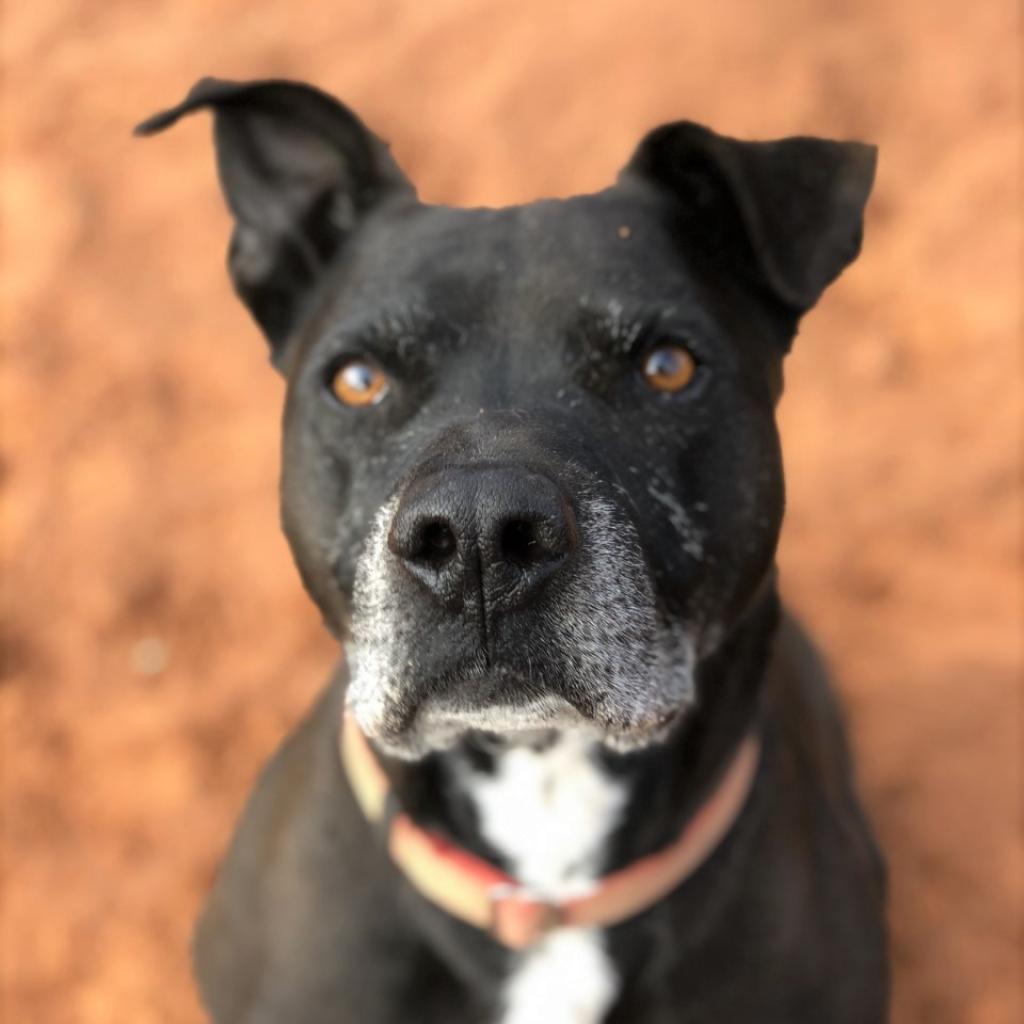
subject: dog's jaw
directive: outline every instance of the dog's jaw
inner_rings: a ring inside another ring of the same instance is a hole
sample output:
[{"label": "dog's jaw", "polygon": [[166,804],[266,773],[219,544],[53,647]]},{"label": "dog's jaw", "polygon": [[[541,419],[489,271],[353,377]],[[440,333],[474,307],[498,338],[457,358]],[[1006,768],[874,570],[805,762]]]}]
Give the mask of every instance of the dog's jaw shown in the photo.
[{"label": "dog's jaw", "polygon": [[[379,509],[356,566],[351,636],[347,648],[350,671],[347,704],[363,731],[391,756],[414,760],[432,751],[451,748],[471,729],[507,735],[552,728],[584,735],[618,752],[630,751],[661,740],[695,699],[696,633],[682,624],[660,622],[636,532],[628,518],[606,499],[585,495],[576,498],[587,543],[586,554],[530,638],[537,646],[526,655],[536,674],[514,680],[521,692],[513,704],[474,705],[471,700],[446,700],[444,692],[503,674],[503,665],[487,665],[483,656],[459,667],[438,693],[422,698],[423,680],[416,678],[418,645],[433,642],[431,636],[417,636],[398,588],[386,537],[399,499],[392,498]],[[559,677],[557,692],[537,683],[549,674]]]}]

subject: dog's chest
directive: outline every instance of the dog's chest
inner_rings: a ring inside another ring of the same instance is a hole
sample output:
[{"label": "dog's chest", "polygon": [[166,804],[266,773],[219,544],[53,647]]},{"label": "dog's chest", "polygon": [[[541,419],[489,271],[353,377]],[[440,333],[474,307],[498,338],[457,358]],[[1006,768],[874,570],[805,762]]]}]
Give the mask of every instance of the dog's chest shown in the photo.
[{"label": "dog's chest", "polygon": [[[604,773],[591,757],[586,741],[566,735],[541,752],[517,747],[498,755],[493,773],[473,773],[467,787],[478,812],[481,831],[489,843],[506,857],[517,880],[541,898],[557,902],[588,892],[600,873],[607,838],[620,819],[627,795],[625,787]],[[599,929],[561,929],[551,934],[522,956],[504,986],[502,1024],[596,1024],[603,1019],[617,992],[618,982]]]}]

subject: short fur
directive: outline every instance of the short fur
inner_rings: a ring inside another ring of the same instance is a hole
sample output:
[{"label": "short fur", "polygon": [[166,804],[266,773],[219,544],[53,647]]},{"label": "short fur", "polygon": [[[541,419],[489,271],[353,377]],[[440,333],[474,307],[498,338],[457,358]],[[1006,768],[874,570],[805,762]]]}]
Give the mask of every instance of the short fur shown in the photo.
[{"label": "short fur", "polygon": [[[494,210],[425,206],[380,141],[346,108],[314,88],[291,82],[231,83],[204,79],[181,104],[139,126],[149,134],[200,108],[213,110],[220,177],[235,223],[228,261],[232,278],[287,378],[281,514],[302,578],[348,655],[316,707],[271,761],[248,804],[198,929],[194,957],[204,1000],[216,1022],[315,1024],[482,1021],[879,1024],[889,1000],[882,864],[854,792],[846,741],[826,677],[808,641],[780,606],[773,569],[785,494],[774,411],[782,389],[782,363],[801,317],[858,251],[875,158],[873,147],[808,138],[745,143],[683,121],[648,134],[614,185],[596,194]],[[377,749],[401,804],[417,821],[542,888],[584,885],[669,843],[699,807],[748,730],[759,732],[764,749],[753,789],[735,826],[706,862],[662,902],[611,929],[561,932],[518,955],[424,901],[398,873],[356,806],[338,760],[337,731],[346,705]],[[330,381],[352,359],[386,372],[389,388],[380,404],[355,409],[337,400]],[[690,386],[674,393],[654,391],[640,372],[650,353],[664,345],[685,346],[697,364]],[[579,861],[561,838],[570,809],[578,811]]]}]

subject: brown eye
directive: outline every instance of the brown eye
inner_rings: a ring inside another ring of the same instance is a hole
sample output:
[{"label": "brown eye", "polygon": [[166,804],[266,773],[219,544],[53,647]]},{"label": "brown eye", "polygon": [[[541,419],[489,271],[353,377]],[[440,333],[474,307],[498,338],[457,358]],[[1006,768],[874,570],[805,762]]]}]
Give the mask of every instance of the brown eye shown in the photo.
[{"label": "brown eye", "polygon": [[664,344],[650,351],[644,359],[642,371],[646,382],[654,389],[664,392],[678,392],[690,384],[696,372],[696,362],[688,350],[680,344]]},{"label": "brown eye", "polygon": [[337,398],[345,404],[354,407],[368,406],[380,402],[387,393],[389,385],[387,376],[379,369],[366,361],[356,359],[342,365],[335,373],[331,383],[332,389]]}]

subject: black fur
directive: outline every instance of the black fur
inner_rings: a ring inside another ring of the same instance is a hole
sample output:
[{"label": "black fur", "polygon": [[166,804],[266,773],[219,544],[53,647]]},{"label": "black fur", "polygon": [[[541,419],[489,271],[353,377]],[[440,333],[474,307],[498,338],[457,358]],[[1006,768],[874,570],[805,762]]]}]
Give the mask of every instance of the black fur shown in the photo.
[{"label": "black fur", "polygon": [[[843,731],[824,675],[807,642],[778,605],[773,565],[785,497],[774,410],[782,389],[782,363],[801,316],[857,253],[875,161],[872,147],[807,138],[748,144],[682,121],[649,134],[614,186],[598,194],[496,210],[464,210],[422,205],[381,142],[338,102],[309,87],[287,82],[230,83],[202,80],[181,105],[140,125],[149,134],[200,108],[212,108],[221,180],[236,223],[229,262],[236,288],[269,339],[275,363],[288,375],[282,490],[283,523],[304,581],[332,630],[345,640],[367,614],[366,587],[352,595],[378,510],[393,499],[398,506],[375,578],[388,603],[402,609],[391,638],[401,669],[378,739],[401,804],[418,820],[495,862],[457,778],[466,765],[483,772],[502,744],[550,738],[431,729],[424,711],[441,707],[452,722],[499,706],[517,714],[538,697],[555,699],[609,740],[601,760],[633,794],[606,854],[607,871],[657,849],[677,834],[752,724],[766,744],[754,791],[736,827],[706,864],[662,903],[607,933],[622,988],[609,1022],[881,1022],[888,991],[882,866],[854,794]],[[312,713],[271,762],[249,803],[197,933],[196,965],[205,1001],[217,1022],[375,1023],[498,1020],[500,990],[514,957],[488,938],[424,903],[396,872],[354,804],[337,759],[337,733],[347,680],[344,666]],[[574,646],[573,622],[587,618],[573,585],[631,544],[637,551],[621,594],[640,610],[609,621],[607,649],[639,668],[634,697],[617,691],[616,661]],[[387,400],[367,409],[342,406],[328,387],[336,368],[357,356],[384,368],[391,381]],[[693,383],[680,393],[653,392],[637,369],[651,349],[667,343],[686,346],[698,363]],[[681,692],[667,713],[656,662],[682,629],[693,644],[695,694]],[[438,522],[451,531],[452,561],[423,562],[423,529]],[[527,528],[527,548],[502,539],[509,523]],[[598,504],[617,526],[598,535]]]}]

